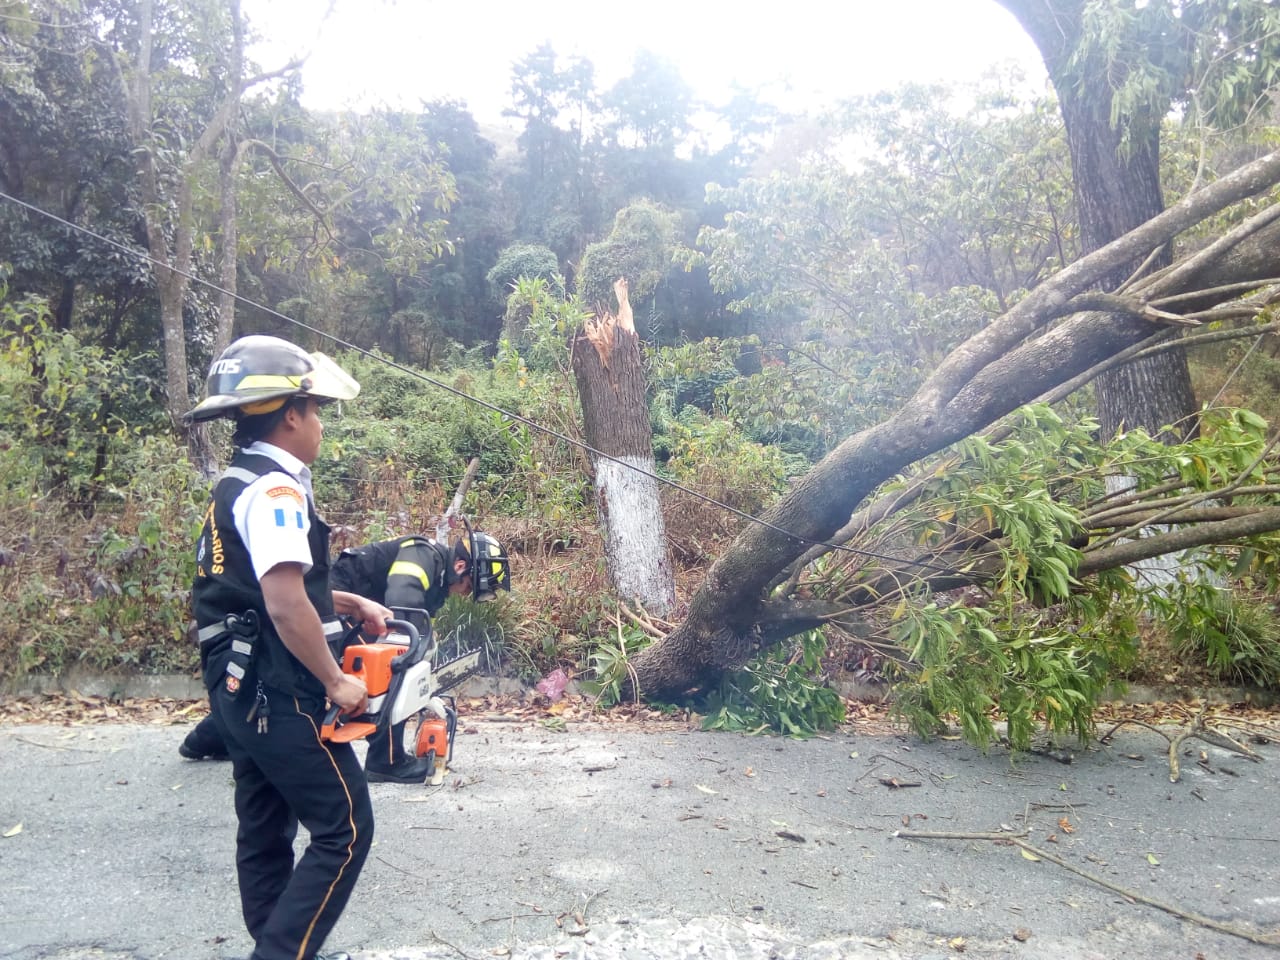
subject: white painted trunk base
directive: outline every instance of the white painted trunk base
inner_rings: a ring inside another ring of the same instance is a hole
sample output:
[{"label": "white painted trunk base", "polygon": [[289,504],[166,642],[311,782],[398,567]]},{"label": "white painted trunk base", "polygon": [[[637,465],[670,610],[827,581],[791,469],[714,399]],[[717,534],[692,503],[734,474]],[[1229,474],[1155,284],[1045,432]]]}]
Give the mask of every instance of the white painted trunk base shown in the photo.
[{"label": "white painted trunk base", "polygon": [[633,466],[650,474],[656,472],[653,457],[620,457],[621,463],[602,459],[596,461],[595,488],[600,519],[605,532],[606,559],[614,587],[622,599],[642,605],[646,611],[658,616],[667,616],[672,612],[675,602],[673,573],[668,555],[657,480],[628,468]]}]

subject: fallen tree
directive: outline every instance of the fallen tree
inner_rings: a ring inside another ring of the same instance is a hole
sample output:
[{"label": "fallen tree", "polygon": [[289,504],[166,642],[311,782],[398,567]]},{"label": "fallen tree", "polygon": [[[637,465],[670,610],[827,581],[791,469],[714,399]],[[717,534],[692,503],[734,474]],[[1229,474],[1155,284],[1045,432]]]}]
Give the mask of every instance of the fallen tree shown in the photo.
[{"label": "fallen tree", "polygon": [[[1251,319],[1273,302],[1280,290],[1280,259],[1275,253],[1280,204],[1252,201],[1256,211],[1206,247],[1162,269],[1101,294],[1096,288],[1121,265],[1140,261],[1195,226],[1271,189],[1280,179],[1280,152],[1268,155],[1191,194],[1141,226],[1063,269],[990,325],[955,349],[895,415],[848,438],[795,483],[790,491],[756,523],[748,524],[725,554],[712,565],[682,624],[633,658],[627,694],[670,700],[706,688],[765,649],[804,630],[850,617],[851,604],[773,590],[800,560],[827,551],[835,540],[852,536],[869,516],[892,509],[890,503],[863,503],[883,484],[920,461],[988,428],[1032,400],[1058,397],[1087,383],[1097,373],[1146,349],[1158,349],[1169,324],[1198,328],[1211,319]],[[1205,514],[1195,534],[1177,526],[1167,537],[1111,545],[1078,573],[1086,576],[1127,562],[1143,551],[1171,552],[1199,543],[1217,543],[1280,528],[1280,510],[1260,509],[1241,515]],[[966,572],[947,567],[948,585],[982,581],[984,573],[977,564]],[[1168,504],[1133,513],[1127,521],[1147,523]],[[868,592],[867,604],[881,599]]]}]

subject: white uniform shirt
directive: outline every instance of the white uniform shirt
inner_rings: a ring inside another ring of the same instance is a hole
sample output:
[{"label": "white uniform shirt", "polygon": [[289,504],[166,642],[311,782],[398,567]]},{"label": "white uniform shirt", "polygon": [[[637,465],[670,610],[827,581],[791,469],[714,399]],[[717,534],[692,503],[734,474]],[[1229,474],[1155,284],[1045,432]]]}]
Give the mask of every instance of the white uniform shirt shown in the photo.
[{"label": "white uniform shirt", "polygon": [[287,451],[263,441],[257,441],[245,448],[245,452],[268,457],[280,465],[282,469],[265,474],[245,487],[233,505],[232,513],[235,526],[250,556],[255,575],[259,580],[274,567],[285,562],[300,563],[304,574],[312,567],[309,533],[308,501],[311,497],[311,475],[308,467]]}]

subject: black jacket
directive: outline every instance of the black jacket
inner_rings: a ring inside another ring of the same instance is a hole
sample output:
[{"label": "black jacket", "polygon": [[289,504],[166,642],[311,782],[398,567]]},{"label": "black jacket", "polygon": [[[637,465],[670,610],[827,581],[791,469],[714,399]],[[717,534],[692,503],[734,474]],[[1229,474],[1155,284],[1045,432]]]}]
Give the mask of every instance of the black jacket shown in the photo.
[{"label": "black jacket", "polygon": [[422,631],[431,616],[435,615],[447,600],[450,578],[449,551],[430,539],[418,535],[377,542],[344,550],[334,562],[330,576],[331,589],[358,594],[384,604]]}]

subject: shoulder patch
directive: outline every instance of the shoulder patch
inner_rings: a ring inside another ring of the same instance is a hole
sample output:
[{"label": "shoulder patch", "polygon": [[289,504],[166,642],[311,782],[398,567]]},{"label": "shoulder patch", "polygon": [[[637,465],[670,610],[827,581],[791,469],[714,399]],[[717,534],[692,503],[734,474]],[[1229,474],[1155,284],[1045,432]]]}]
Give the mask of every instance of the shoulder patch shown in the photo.
[{"label": "shoulder patch", "polygon": [[302,495],[295,487],[284,485],[271,488],[266,491],[266,496],[271,499],[276,499],[284,497],[288,497],[292,499],[301,506],[303,499]]}]

